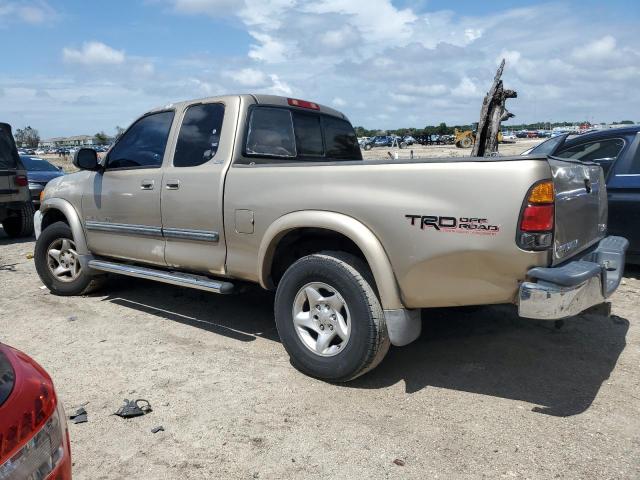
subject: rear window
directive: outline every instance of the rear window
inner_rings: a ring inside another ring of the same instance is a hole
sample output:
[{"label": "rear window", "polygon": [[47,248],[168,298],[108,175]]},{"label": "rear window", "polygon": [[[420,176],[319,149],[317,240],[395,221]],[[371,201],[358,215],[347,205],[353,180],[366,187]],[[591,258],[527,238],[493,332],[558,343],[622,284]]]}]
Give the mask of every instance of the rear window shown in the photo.
[{"label": "rear window", "polygon": [[0,169],[13,169],[17,168],[18,163],[18,155],[9,125],[0,125]]},{"label": "rear window", "polygon": [[275,107],[256,107],[251,110],[245,147],[245,155],[272,158],[276,161],[321,161],[344,160],[361,160],[362,156],[355,132],[351,124],[347,121],[327,115]]},{"label": "rear window", "polygon": [[353,127],[346,121],[332,117],[326,116],[324,120],[327,153],[327,157],[338,159],[362,159],[360,148]]},{"label": "rear window", "polygon": [[291,112],[286,109],[270,108],[256,108],[252,110],[249,126],[249,131],[247,137],[246,152],[251,155],[256,155],[273,157],[294,158],[297,156],[292,118]]},{"label": "rear window", "polygon": [[56,172],[60,170],[50,163],[45,160],[31,157],[27,156],[21,156],[20,158],[22,163],[27,171],[34,172],[38,171],[39,172],[45,171]]},{"label": "rear window", "polygon": [[321,123],[319,115],[309,115],[296,112],[293,115],[294,121],[294,125],[297,149],[300,155],[317,156],[322,156],[324,152]]}]

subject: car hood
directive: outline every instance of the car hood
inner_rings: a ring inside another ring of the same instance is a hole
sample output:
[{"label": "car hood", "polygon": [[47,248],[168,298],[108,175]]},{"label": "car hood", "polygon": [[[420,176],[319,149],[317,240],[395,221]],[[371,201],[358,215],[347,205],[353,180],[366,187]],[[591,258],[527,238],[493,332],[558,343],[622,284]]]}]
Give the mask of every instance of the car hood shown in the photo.
[{"label": "car hood", "polygon": [[29,181],[38,182],[48,182],[53,179],[59,177],[64,176],[64,172],[46,171],[34,171],[32,172],[27,172],[27,176]]}]

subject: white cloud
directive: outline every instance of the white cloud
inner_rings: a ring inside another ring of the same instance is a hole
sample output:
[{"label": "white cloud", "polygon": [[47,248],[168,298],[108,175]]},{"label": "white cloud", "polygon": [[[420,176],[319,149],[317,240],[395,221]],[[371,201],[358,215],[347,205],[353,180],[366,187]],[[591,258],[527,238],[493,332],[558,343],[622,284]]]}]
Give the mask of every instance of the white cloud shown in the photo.
[{"label": "white cloud", "polygon": [[254,31],[250,31],[250,35],[260,43],[251,45],[249,53],[249,57],[255,60],[262,61],[266,63],[276,63],[284,61],[286,57],[286,47],[283,43],[276,40],[268,34]]},{"label": "white cloud", "polygon": [[44,1],[24,1],[20,2],[14,1],[9,1],[0,3],[0,25],[5,22],[14,21],[19,21],[35,25],[56,19],[57,15],[55,10]]},{"label": "white cloud", "polygon": [[266,90],[267,93],[271,93],[277,95],[289,96],[293,94],[292,88],[285,82],[280,79],[278,75],[274,74],[270,74],[270,78],[272,82],[272,86]]},{"label": "white cloud", "polygon": [[345,107],[347,104],[347,102],[343,99],[339,97],[335,97],[332,101],[331,104],[338,108],[340,108]]},{"label": "white cloud", "polygon": [[63,58],[65,62],[85,65],[89,66],[94,65],[116,65],[124,63],[125,59],[125,53],[121,50],[116,50],[101,42],[92,41],[83,44],[81,49],[63,48]]},{"label": "white cloud", "polygon": [[468,77],[463,77],[458,86],[453,89],[452,92],[454,96],[466,98],[471,98],[478,97],[480,91],[476,84]]},{"label": "white cloud", "polygon": [[582,61],[591,61],[605,59],[609,58],[616,53],[616,40],[612,35],[607,35],[582,46],[574,48],[572,54],[573,58]]},{"label": "white cloud", "polygon": [[225,75],[233,80],[242,87],[262,87],[270,82],[270,78],[262,71],[252,68],[245,68],[240,70],[228,72]]},{"label": "white cloud", "polygon": [[472,42],[482,37],[482,33],[483,33],[482,29],[472,28],[466,28],[464,31],[464,35],[468,42]]}]

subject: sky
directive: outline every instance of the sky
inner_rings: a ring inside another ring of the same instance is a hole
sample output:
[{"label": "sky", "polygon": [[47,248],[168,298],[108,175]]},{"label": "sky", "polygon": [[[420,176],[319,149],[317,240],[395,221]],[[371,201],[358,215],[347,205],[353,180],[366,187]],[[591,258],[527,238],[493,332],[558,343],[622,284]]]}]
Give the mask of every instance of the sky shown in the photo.
[{"label": "sky", "polygon": [[384,129],[425,126],[439,123],[468,124],[478,120],[481,103],[501,59],[506,58],[505,87],[517,90],[519,98],[509,101],[508,109],[517,116],[510,123],[568,121],[610,122],[624,120],[640,121],[640,0],[569,0],[560,2],[433,0],[115,0],[101,2],[81,0],[0,0],[0,119],[18,128],[28,125],[38,129],[42,137],[115,132],[116,125],[125,127],[147,110],[176,101],[232,93],[271,93],[319,102],[343,111],[355,125]]}]

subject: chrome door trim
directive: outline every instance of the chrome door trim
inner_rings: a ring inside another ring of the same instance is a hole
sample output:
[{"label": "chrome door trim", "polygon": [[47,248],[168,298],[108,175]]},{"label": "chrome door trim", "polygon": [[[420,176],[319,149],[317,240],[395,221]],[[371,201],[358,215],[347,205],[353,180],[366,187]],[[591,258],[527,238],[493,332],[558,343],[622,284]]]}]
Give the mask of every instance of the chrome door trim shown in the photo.
[{"label": "chrome door trim", "polygon": [[212,231],[171,228],[163,228],[163,233],[166,238],[210,242],[219,242],[219,232]]},{"label": "chrome door trim", "polygon": [[212,231],[187,229],[167,228],[130,224],[120,224],[107,222],[91,221],[86,221],[85,225],[88,231],[96,231],[109,233],[147,236],[164,237],[174,239],[210,242],[219,242],[219,232]]},{"label": "chrome door trim", "polygon": [[88,231],[96,231],[110,233],[126,234],[147,236],[162,237],[162,231],[161,227],[127,224],[120,224],[107,222],[91,221],[86,221],[85,225]]}]

